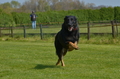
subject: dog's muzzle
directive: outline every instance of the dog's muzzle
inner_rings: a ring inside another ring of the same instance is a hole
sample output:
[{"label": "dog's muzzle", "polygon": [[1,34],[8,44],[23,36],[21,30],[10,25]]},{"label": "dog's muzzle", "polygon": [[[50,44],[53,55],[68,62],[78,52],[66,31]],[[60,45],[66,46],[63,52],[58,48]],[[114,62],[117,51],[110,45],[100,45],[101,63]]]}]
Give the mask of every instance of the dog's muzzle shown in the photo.
[{"label": "dog's muzzle", "polygon": [[68,23],[67,27],[68,25],[68,31],[72,31],[74,28],[72,23]]},{"label": "dog's muzzle", "polygon": [[74,28],[70,26],[69,28],[68,26],[68,31],[72,31]]}]

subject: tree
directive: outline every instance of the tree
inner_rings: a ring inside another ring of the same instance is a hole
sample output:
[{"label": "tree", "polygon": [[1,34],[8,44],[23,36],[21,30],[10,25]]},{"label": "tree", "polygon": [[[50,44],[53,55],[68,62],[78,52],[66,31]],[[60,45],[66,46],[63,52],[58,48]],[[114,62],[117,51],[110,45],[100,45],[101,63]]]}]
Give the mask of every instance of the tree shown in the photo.
[{"label": "tree", "polygon": [[88,8],[93,9],[94,9],[95,5],[94,3],[88,3],[87,6]]},{"label": "tree", "polygon": [[50,9],[49,3],[47,1],[49,0],[38,0],[37,10],[40,11],[49,11]]},{"label": "tree", "polygon": [[11,1],[11,6],[14,8],[20,8],[21,4],[17,1]]},{"label": "tree", "polygon": [[11,4],[8,2],[1,4],[0,7],[2,9],[6,12],[9,13],[13,11]]},{"label": "tree", "polygon": [[46,2],[49,0],[28,0],[30,1],[25,1],[22,7],[20,8],[23,8],[24,10],[27,9],[25,10],[30,12],[34,10],[35,11],[46,11],[50,10],[49,2]]},{"label": "tree", "polygon": [[1,4],[0,7],[4,9],[11,8],[12,8],[11,4],[8,2]]}]

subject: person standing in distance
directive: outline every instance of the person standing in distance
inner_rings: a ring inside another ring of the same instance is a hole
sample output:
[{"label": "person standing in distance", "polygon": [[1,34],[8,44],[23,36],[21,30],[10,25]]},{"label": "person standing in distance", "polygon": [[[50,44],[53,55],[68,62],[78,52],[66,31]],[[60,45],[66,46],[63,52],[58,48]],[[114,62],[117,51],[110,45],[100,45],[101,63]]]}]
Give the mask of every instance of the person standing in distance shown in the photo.
[{"label": "person standing in distance", "polygon": [[32,23],[32,28],[35,29],[36,29],[36,17],[37,17],[34,11],[33,10],[31,14],[30,15],[30,16]]}]

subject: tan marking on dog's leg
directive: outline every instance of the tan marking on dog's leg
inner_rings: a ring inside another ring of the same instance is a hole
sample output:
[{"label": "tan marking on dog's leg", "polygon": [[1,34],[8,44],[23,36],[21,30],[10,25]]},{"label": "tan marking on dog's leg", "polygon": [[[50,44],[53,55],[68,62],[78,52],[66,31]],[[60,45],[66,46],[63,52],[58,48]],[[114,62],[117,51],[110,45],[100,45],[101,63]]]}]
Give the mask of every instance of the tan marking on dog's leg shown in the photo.
[{"label": "tan marking on dog's leg", "polygon": [[70,44],[69,47],[68,51],[70,51],[74,50],[74,49]]},{"label": "tan marking on dog's leg", "polygon": [[77,41],[74,43],[76,46],[76,48],[74,49],[78,50],[79,49],[77,45],[78,44]]},{"label": "tan marking on dog's leg", "polygon": [[77,41],[73,44],[77,45],[78,44]]},{"label": "tan marking on dog's leg", "polygon": [[74,43],[70,42],[69,41],[69,46],[70,44],[73,48],[78,49],[77,42]]},{"label": "tan marking on dog's leg", "polygon": [[60,59],[59,58],[56,64],[57,65],[61,64],[60,63]]},{"label": "tan marking on dog's leg", "polygon": [[64,61],[62,59],[61,62],[62,66],[65,66]]}]

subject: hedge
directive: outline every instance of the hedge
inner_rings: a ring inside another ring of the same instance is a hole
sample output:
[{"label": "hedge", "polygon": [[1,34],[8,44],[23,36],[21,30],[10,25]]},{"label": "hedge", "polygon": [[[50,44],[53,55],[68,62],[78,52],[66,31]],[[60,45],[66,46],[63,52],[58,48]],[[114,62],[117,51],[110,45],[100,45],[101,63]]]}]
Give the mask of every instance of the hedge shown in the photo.
[{"label": "hedge", "polygon": [[[115,20],[120,20],[120,7],[106,7],[108,8],[94,9],[96,10],[88,9],[75,10],[63,11],[65,10],[58,11],[54,11],[40,12],[36,12],[37,16],[37,23],[44,23],[55,24],[61,22],[65,21],[64,20],[64,17],[67,15],[71,15],[76,16],[79,22],[84,21],[95,21],[112,20],[117,19]],[[9,14],[4,12],[1,8],[0,10],[0,18],[1,16],[0,21],[1,19],[0,24],[0,25],[3,24],[1,25],[5,24],[14,25],[15,27],[15,24],[26,24],[31,23],[30,18],[30,13],[26,13],[22,12],[21,13],[13,12]]]},{"label": "hedge", "polygon": [[120,7],[115,7],[114,10],[114,19],[116,20],[120,20]]},{"label": "hedge", "polygon": [[15,23],[11,14],[5,13],[1,8],[0,11],[0,27],[6,26],[6,27],[15,25]]}]

